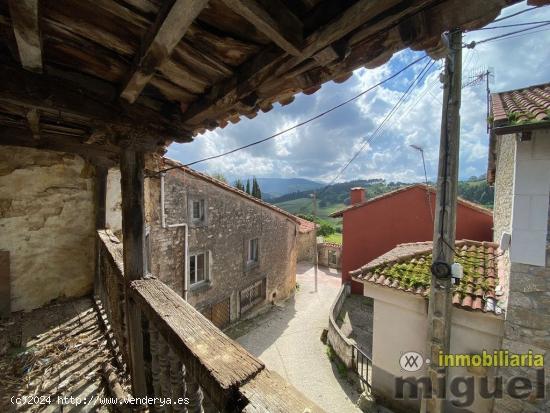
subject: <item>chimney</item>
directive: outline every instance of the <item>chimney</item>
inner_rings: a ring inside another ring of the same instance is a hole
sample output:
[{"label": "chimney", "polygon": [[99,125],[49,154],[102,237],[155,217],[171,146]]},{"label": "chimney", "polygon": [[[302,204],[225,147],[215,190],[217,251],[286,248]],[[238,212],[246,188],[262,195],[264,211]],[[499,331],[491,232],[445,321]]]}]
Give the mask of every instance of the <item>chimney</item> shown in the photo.
[{"label": "chimney", "polygon": [[352,205],[360,204],[366,201],[366,192],[364,188],[362,187],[353,187],[355,188],[351,188],[350,195],[350,201]]}]

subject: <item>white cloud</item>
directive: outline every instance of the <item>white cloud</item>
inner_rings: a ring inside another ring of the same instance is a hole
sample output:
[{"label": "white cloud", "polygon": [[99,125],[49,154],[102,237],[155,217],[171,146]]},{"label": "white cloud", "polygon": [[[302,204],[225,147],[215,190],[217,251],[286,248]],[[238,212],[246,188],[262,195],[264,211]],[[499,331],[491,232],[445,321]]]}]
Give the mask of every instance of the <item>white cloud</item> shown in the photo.
[{"label": "white cloud", "polygon": [[[196,165],[197,169],[221,172],[231,177],[257,176],[302,177],[330,181],[363,143],[362,137],[369,136],[399,99],[408,85],[426,63],[420,63],[390,82],[370,92],[353,102],[319,119],[267,142],[221,158]],[[439,61],[429,75],[414,89],[409,97],[376,139],[370,143],[345,172],[340,180],[363,178],[383,178],[390,181],[423,181],[423,169],[419,153],[410,148],[411,143],[424,147],[429,176],[433,179],[437,169],[441,116],[442,92],[439,76]],[[274,134],[337,104],[379,82],[419,56],[418,52],[405,51],[395,55],[387,64],[372,70],[360,69],[344,84],[327,83],[312,96],[299,95],[291,105],[276,108],[251,120],[245,118],[240,122],[198,137],[192,144],[171,145],[168,155],[185,163],[224,152]],[[464,48],[463,59],[464,84],[468,82],[471,71],[490,67],[494,68],[495,76],[491,89],[497,92],[550,81],[549,61],[550,57],[550,30],[534,34],[480,44],[472,50]],[[465,88],[462,95],[460,172],[462,177],[483,174],[486,169],[488,136],[486,130],[486,93],[484,83]],[[517,16],[493,25],[545,20],[550,20],[550,6]],[[483,30],[465,34],[464,42],[478,41],[515,30],[511,29]],[[503,15],[514,13],[527,7],[524,3],[506,9]]]}]

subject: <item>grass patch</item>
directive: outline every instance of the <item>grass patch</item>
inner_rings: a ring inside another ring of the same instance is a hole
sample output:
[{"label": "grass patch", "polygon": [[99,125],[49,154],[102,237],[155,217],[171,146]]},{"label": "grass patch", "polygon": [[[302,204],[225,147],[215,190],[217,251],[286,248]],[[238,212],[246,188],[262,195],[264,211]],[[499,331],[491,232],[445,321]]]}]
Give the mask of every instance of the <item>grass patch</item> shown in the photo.
[{"label": "grass patch", "polygon": [[333,243],[337,244],[342,245],[342,234],[340,233],[334,233],[323,237],[325,242]]}]

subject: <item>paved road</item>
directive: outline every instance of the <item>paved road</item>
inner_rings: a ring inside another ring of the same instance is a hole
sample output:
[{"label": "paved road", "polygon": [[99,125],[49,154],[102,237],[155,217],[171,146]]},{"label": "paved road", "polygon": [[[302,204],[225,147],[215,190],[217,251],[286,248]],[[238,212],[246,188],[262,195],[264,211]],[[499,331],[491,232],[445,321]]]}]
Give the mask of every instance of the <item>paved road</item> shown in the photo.
[{"label": "paved road", "polygon": [[261,359],[269,369],[274,370],[328,412],[340,413],[361,412],[354,404],[360,395],[346,379],[342,379],[334,365],[328,359],[325,346],[320,340],[322,330],[327,327],[329,310],[340,287],[340,276],[335,272],[320,268],[318,274],[318,293],[314,293],[314,274],[312,266],[299,264],[297,270],[297,282],[301,286],[295,296],[280,306],[274,306],[270,311],[228,332],[252,353]]}]

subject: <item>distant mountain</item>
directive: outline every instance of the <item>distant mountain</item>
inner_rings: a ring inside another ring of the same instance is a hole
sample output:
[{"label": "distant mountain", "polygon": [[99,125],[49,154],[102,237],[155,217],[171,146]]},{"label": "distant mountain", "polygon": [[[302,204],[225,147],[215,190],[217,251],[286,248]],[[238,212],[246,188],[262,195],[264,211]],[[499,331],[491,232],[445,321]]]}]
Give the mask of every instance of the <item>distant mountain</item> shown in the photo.
[{"label": "distant mountain", "polygon": [[263,198],[268,199],[278,197],[286,194],[310,190],[322,187],[323,184],[306,179],[298,178],[257,178],[257,180],[261,189]]}]

